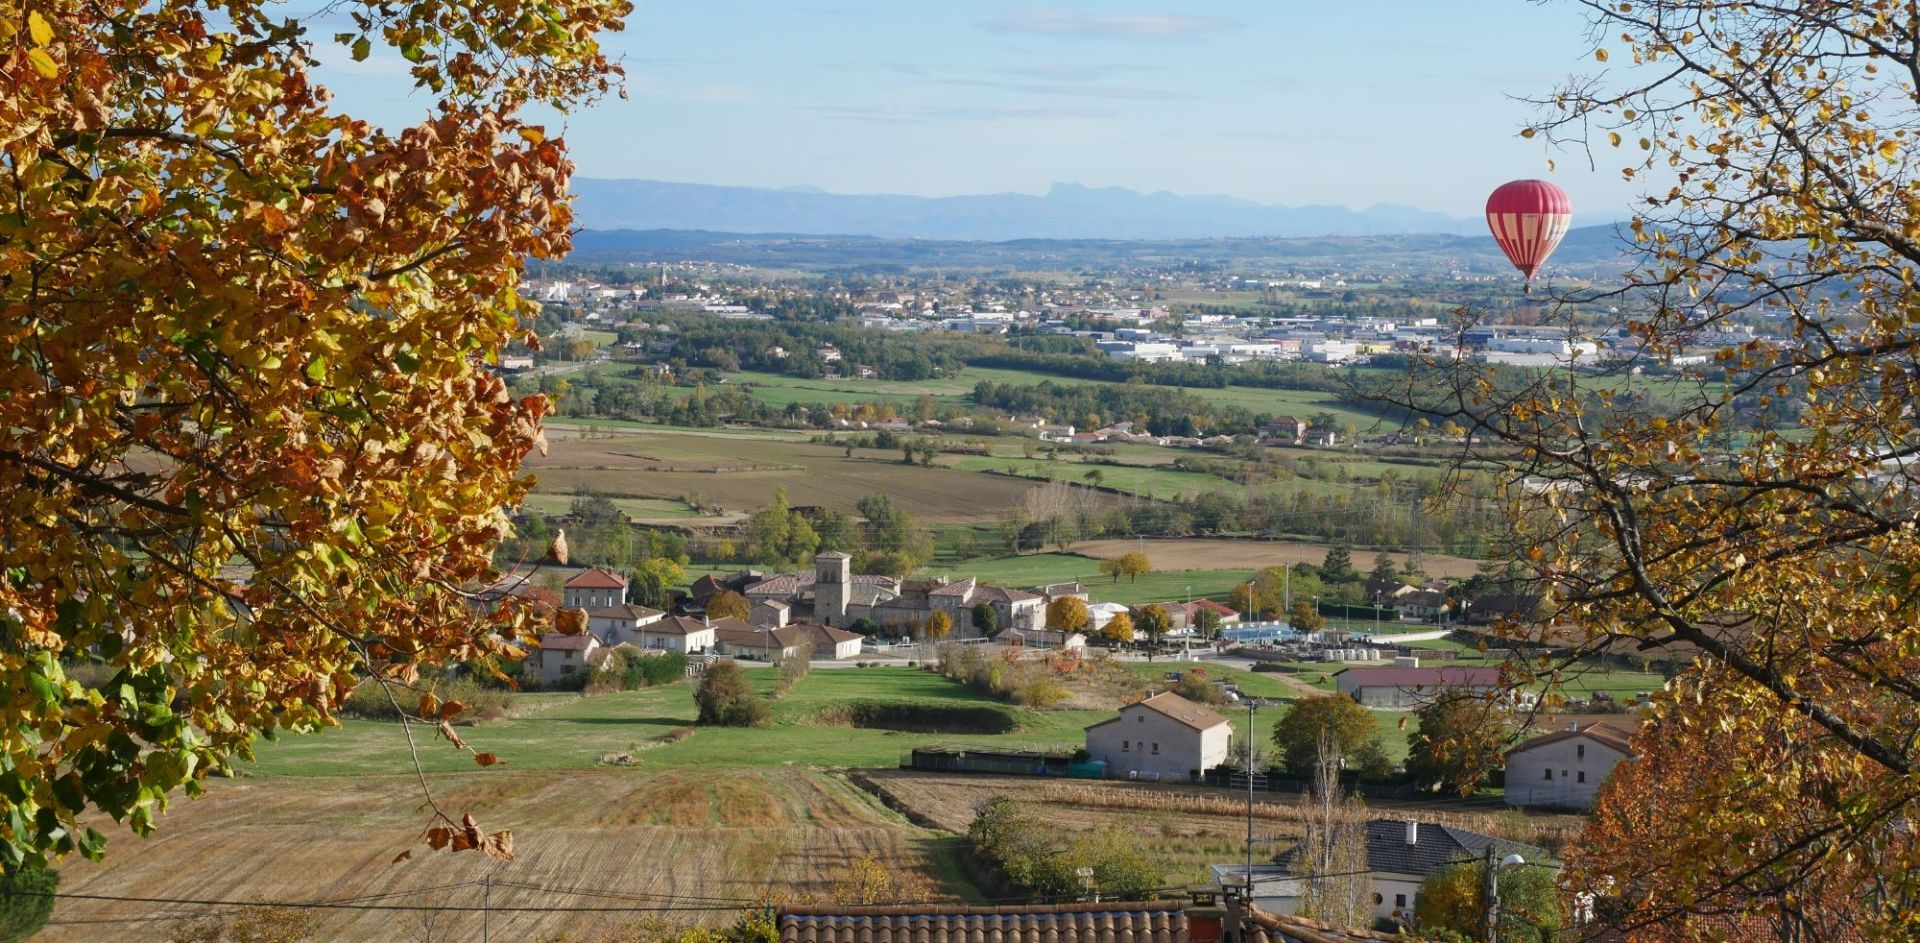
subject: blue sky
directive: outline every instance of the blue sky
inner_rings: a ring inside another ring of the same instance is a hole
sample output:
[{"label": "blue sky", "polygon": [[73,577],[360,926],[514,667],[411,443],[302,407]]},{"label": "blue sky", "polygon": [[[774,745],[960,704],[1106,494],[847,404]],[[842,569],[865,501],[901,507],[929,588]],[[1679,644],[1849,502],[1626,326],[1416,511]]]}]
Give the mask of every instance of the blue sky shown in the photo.
[{"label": "blue sky", "polygon": [[[1489,189],[1508,178],[1544,175],[1567,189],[1583,216],[1625,216],[1639,187],[1621,182],[1616,159],[1589,171],[1584,154],[1556,153],[1515,133],[1533,109],[1511,96],[1546,94],[1558,80],[1597,68],[1580,12],[1570,3],[1521,0],[1281,0],[1134,5],[1084,2],[1017,3],[911,0],[639,0],[627,30],[608,39],[628,70],[628,97],[556,118],[582,175],[773,187],[811,184],[832,192],[938,194],[1044,191],[1054,182],[1234,196],[1270,203],[1403,204],[1476,216]],[[336,54],[319,73],[347,109],[388,125],[418,119],[424,100],[405,93],[404,63],[389,52],[357,65]]]}]

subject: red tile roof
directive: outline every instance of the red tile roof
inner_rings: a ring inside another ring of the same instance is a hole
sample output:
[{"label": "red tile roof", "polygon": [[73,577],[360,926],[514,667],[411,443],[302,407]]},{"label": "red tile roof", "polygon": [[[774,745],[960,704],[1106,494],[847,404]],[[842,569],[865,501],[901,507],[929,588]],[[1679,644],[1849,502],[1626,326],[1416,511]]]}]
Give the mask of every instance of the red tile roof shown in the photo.
[{"label": "red tile roof", "polygon": [[565,588],[625,589],[628,584],[624,577],[598,566],[591,567],[568,580],[564,585]]},{"label": "red tile roof", "polygon": [[1435,688],[1442,687],[1496,687],[1501,683],[1499,668],[1449,666],[1445,667],[1400,667],[1350,668],[1337,672],[1335,676],[1350,675],[1357,687]]},{"label": "red tile roof", "polygon": [[1594,722],[1585,726],[1551,732],[1527,741],[1510,749],[1508,755],[1576,737],[1586,737],[1628,756],[1634,756],[1635,752],[1630,746],[1628,734],[1612,726],[1599,722]]},{"label": "red tile roof", "polygon": [[[1204,731],[1228,722],[1226,718],[1207,707],[1168,691],[1153,696],[1120,709],[1123,715],[1125,711],[1138,707],[1149,709],[1194,729]],[[1088,726],[1089,729],[1120,721],[1120,716]]]},{"label": "red tile roof", "polygon": [[600,644],[597,638],[590,634],[570,635],[559,633],[547,633],[541,639],[540,648],[548,650],[584,650]]}]

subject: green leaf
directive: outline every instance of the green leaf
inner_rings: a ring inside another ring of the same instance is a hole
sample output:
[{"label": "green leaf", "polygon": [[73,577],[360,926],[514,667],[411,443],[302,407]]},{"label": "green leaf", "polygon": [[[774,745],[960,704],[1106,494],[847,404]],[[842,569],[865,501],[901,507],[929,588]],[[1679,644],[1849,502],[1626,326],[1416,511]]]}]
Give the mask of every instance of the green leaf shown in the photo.
[{"label": "green leaf", "polygon": [[370,56],[370,40],[366,37],[362,36],[353,43],[351,49],[351,54],[354,61],[364,61]]},{"label": "green leaf", "polygon": [[307,362],[304,372],[308,379],[317,383],[325,380],[327,368],[326,358],[316,355]]},{"label": "green leaf", "polygon": [[426,57],[425,51],[417,44],[409,43],[402,46],[400,51],[404,58],[411,62],[418,63],[423,61]]}]

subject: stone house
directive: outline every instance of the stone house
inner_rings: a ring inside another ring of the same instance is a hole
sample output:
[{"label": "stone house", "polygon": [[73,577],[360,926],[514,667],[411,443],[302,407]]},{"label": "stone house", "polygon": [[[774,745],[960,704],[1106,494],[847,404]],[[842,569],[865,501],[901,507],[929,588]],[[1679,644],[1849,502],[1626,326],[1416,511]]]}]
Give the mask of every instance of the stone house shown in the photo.
[{"label": "stone house", "polygon": [[1627,733],[1596,721],[1583,727],[1576,725],[1529,740],[1506,752],[1505,794],[1508,805],[1583,810],[1591,805],[1596,793],[1618,763],[1634,756]]},{"label": "stone house", "polygon": [[1206,706],[1188,700],[1172,692],[1165,692],[1121,708],[1117,717],[1086,727],[1086,748],[1092,760],[1104,762],[1109,775],[1156,780],[1191,781],[1226,761],[1233,728],[1226,718]]}]

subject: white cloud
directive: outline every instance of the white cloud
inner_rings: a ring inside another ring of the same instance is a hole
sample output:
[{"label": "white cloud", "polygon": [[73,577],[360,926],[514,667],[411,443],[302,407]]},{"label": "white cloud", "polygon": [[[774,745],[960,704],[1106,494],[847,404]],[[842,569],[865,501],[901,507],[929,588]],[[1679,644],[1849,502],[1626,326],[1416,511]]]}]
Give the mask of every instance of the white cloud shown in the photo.
[{"label": "white cloud", "polygon": [[1223,18],[1166,13],[1098,14],[1039,7],[1007,8],[979,25],[986,30],[1005,33],[1023,33],[1070,38],[1148,40],[1189,40],[1206,34],[1233,30],[1242,26],[1239,22]]}]

